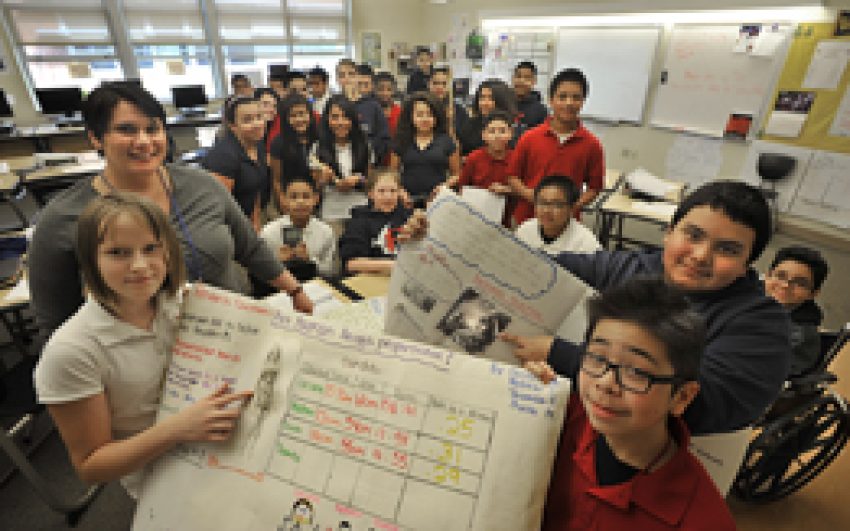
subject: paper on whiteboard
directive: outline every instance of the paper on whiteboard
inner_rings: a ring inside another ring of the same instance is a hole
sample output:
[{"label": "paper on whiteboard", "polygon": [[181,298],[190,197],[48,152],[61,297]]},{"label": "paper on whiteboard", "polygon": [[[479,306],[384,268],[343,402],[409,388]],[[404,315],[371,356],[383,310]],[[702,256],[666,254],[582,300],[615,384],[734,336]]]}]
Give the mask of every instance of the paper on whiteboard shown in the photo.
[{"label": "paper on whiteboard", "polygon": [[764,132],[768,135],[792,138],[799,137],[809,113],[802,113],[779,111],[773,111],[771,115]]},{"label": "paper on whiteboard", "polygon": [[831,40],[818,41],[801,88],[810,89],[825,89],[832,90],[836,89],[850,58],[850,45],[847,41]]},{"label": "paper on whiteboard", "polygon": [[662,199],[679,188],[679,185],[663,180],[652,174],[643,168],[638,168],[630,172],[626,177],[626,181],[630,188],[657,198]]},{"label": "paper on whiteboard", "polygon": [[[741,180],[757,187],[763,186],[774,189],[778,194],[776,204],[780,212],[787,212],[790,208],[792,203],[795,199],[802,178],[805,173],[813,154],[813,150],[769,141],[758,140],[752,142],[746,156],[741,172]],[[762,183],[757,170],[759,157],[763,153],[773,153],[791,156],[797,160],[793,172],[785,178],[772,184]]]},{"label": "paper on whiteboard", "polygon": [[846,137],[850,136],[850,86],[848,86],[843,96],[832,122],[829,132],[829,136],[839,136]]},{"label": "paper on whiteboard", "polygon": [[[591,289],[542,253],[531,249],[498,224],[488,220],[460,197],[444,190],[428,209],[429,232],[427,238],[415,245],[404,246],[397,257],[390,282],[386,328],[387,333],[509,363],[517,363],[511,348],[496,336],[503,331],[521,335],[552,335],[575,306],[582,304]],[[581,341],[581,335],[567,339]]]},{"label": "paper on whiteboard", "polygon": [[205,286],[186,295],[178,338],[168,373],[160,416],[168,415],[207,395],[222,382],[256,390],[251,403],[268,404],[241,417],[236,445],[186,444],[155,461],[146,479],[133,524],[137,531],[172,529],[188,530],[231,529],[247,530],[406,529],[538,529],[542,509],[570,386],[564,378],[545,387],[524,370],[437,348],[339,326],[307,316],[276,313],[257,301]]},{"label": "paper on whiteboard", "polygon": [[723,161],[722,146],[722,139],[683,134],[675,135],[675,137],[666,159],[666,178],[673,181],[685,182],[693,189],[717,177]]},{"label": "paper on whiteboard", "polygon": [[847,175],[847,169],[850,165],[850,155],[821,151],[815,151],[803,177],[796,198],[791,207],[792,213],[822,222],[845,228],[850,227],[850,203],[846,200],[850,195],[850,180]]},{"label": "paper on whiteboard", "polygon": [[486,219],[500,224],[504,214],[505,206],[505,196],[495,194],[486,189],[469,186],[464,186],[461,191],[461,197],[478,210],[485,215]]},{"label": "paper on whiteboard", "polygon": [[787,37],[786,33],[779,31],[763,31],[755,38],[750,51],[750,55],[757,57],[767,57],[772,58],[780,47],[785,41]]}]

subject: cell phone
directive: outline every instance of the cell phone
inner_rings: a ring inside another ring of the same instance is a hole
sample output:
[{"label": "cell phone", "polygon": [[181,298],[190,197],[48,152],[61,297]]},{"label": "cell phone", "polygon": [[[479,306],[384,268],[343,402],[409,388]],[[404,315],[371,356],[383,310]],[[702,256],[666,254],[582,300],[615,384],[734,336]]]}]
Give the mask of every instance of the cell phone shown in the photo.
[{"label": "cell phone", "polygon": [[296,227],[282,227],[282,239],[284,244],[288,246],[293,247],[299,244],[302,240],[303,234],[303,229]]}]

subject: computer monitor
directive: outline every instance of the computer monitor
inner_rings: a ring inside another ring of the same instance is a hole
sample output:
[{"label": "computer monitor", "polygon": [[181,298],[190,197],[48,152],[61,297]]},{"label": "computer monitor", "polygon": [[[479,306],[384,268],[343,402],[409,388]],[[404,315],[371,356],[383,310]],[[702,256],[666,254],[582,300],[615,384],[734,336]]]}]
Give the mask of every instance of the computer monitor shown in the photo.
[{"label": "computer monitor", "polygon": [[0,118],[9,118],[13,117],[13,113],[12,108],[10,104],[4,91],[0,88]]},{"label": "computer monitor", "polygon": [[60,114],[69,117],[73,117],[78,111],[82,111],[82,90],[78,87],[62,87],[60,88],[52,88],[36,89],[36,96],[43,114],[57,115]]},{"label": "computer monitor", "polygon": [[172,86],[171,88],[174,106],[179,109],[188,108],[193,108],[207,105],[208,101],[203,85],[187,85],[183,86]]},{"label": "computer monitor", "polygon": [[128,78],[130,79],[120,80],[106,81],[101,85],[110,86],[108,85],[117,86],[136,86],[140,88],[144,88],[143,87],[141,79],[137,78]]}]

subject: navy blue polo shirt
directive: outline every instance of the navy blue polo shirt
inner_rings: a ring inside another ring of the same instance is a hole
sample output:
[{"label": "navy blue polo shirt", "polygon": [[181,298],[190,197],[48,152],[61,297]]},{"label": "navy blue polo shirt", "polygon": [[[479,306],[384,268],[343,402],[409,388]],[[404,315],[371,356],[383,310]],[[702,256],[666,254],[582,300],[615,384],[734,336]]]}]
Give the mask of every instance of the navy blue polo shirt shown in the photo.
[{"label": "navy blue polo shirt", "polygon": [[427,196],[440,184],[446,181],[449,164],[449,158],[457,149],[454,141],[448,134],[437,134],[425,149],[420,150],[415,142],[402,153],[396,148],[396,154],[400,157],[402,170],[401,175],[402,185],[411,196]]},{"label": "navy blue polo shirt", "polygon": [[270,177],[269,170],[266,160],[265,142],[258,142],[258,152],[257,161],[252,160],[231,130],[226,130],[217,140],[201,161],[201,166],[208,170],[233,180],[234,184],[232,194],[246,216],[250,219],[252,214],[257,197],[259,197],[260,209],[264,208],[268,204],[270,197]]}]

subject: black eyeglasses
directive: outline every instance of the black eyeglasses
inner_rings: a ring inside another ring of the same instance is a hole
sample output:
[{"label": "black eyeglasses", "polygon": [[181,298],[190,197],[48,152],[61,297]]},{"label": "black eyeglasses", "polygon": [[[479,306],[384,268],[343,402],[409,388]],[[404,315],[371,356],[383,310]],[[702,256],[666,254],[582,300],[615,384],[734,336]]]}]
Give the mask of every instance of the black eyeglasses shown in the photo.
[{"label": "black eyeglasses", "polygon": [[582,357],[581,370],[590,376],[596,378],[601,378],[610,370],[614,371],[615,380],[620,387],[631,392],[642,394],[647,393],[654,384],[669,384],[676,385],[688,381],[683,378],[675,376],[658,376],[644,370],[627,365],[613,363],[605,357],[585,350]]},{"label": "black eyeglasses", "polygon": [[777,271],[769,273],[771,277],[782,283],[788,283],[792,287],[799,288],[805,290],[812,290],[813,288],[812,283],[808,279],[801,277],[791,277],[784,271]]}]

